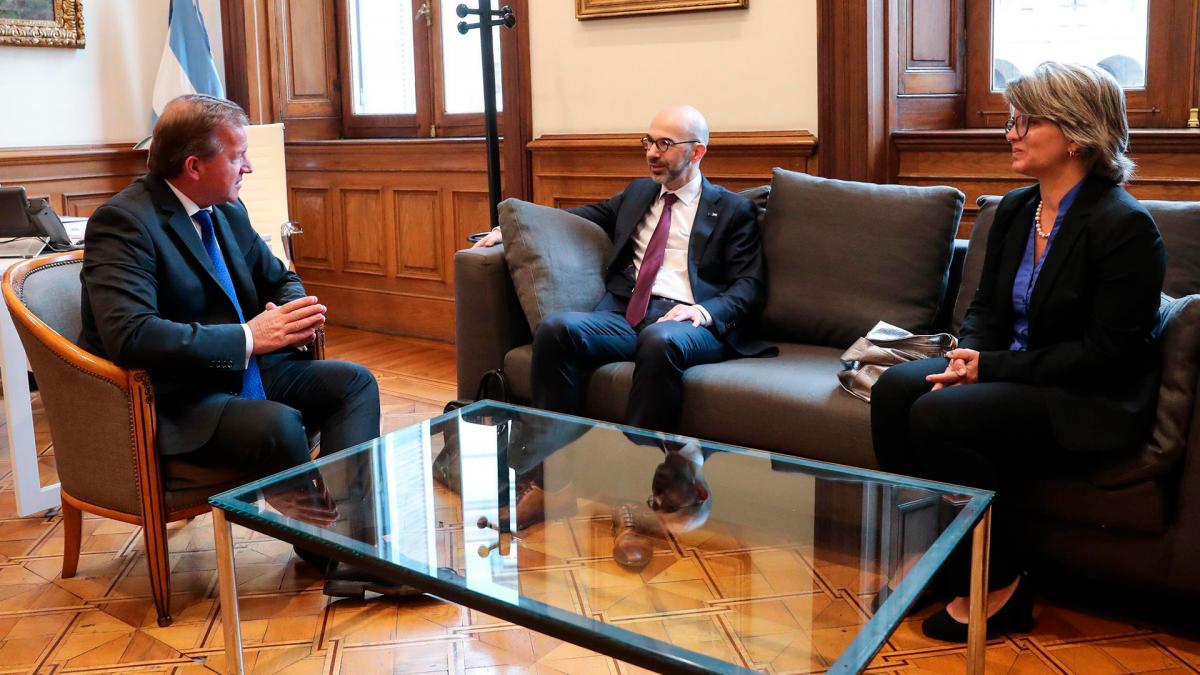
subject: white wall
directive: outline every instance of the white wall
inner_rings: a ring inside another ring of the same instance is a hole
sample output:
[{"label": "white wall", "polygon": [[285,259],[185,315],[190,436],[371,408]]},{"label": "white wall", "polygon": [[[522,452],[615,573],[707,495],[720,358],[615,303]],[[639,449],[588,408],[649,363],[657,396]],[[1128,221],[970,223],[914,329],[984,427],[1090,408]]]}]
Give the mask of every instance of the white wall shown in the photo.
[{"label": "white wall", "polygon": [[817,132],[817,93],[816,0],[752,0],[748,9],[579,21],[574,16],[574,3],[567,0],[533,0],[530,4],[533,134],[623,132],[643,131],[656,110],[675,103],[691,103],[707,115],[713,131],[785,130],[804,129]]},{"label": "white wall", "polygon": [[[43,48],[0,46],[0,79],[7,99],[0,106],[0,148],[137,142],[150,133],[150,97],[166,37],[169,0],[89,0],[83,3],[86,44],[84,49]],[[224,74],[220,22],[220,0],[199,0],[219,73]]]}]

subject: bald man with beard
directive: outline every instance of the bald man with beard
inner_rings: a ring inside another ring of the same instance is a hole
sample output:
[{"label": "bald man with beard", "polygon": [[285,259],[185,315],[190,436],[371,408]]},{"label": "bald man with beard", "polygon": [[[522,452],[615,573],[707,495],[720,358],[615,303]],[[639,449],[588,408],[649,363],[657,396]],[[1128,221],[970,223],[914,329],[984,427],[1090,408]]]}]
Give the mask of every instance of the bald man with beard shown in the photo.
[{"label": "bald man with beard", "polygon": [[[765,303],[764,266],[755,207],[748,199],[708,182],[699,169],[709,144],[709,127],[703,115],[692,106],[674,106],[656,113],[642,142],[650,176],[633,181],[623,192],[606,201],[568,210],[599,225],[615,244],[608,267],[605,296],[591,312],[557,312],[542,320],[533,341],[532,398],[538,408],[570,414],[581,413],[587,372],[608,362],[633,361],[636,365],[624,422],[638,427],[671,432],[677,428],[682,402],[682,375],[687,368],[732,357],[772,355],[777,350],[748,336],[745,329]],[[476,246],[491,246],[502,241],[498,228]]]}]

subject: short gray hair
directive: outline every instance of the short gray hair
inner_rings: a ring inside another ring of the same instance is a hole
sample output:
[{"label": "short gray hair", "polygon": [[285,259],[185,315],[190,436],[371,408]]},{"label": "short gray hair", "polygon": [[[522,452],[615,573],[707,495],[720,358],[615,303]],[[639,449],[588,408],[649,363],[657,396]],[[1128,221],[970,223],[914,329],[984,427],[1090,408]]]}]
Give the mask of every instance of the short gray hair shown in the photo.
[{"label": "short gray hair", "polygon": [[1024,74],[1009,82],[1004,95],[1010,106],[1024,114],[1049,119],[1058,125],[1068,139],[1080,146],[1084,158],[1091,161],[1091,170],[1106,176],[1118,183],[1125,183],[1133,176],[1135,165],[1126,155],[1129,142],[1129,133],[1124,93],[1121,87],[1112,75],[1096,67],[1047,61],[1039,65],[1032,74]]}]

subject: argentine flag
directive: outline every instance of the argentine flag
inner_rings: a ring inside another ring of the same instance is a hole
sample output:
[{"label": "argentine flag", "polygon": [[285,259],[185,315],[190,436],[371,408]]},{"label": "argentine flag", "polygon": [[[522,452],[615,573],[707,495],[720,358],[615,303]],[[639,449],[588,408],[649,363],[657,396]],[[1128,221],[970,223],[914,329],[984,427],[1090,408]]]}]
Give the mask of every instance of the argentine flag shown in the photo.
[{"label": "argentine flag", "polygon": [[209,39],[197,0],[171,0],[168,22],[168,37],[163,52],[153,90],[152,101],[151,129],[168,102],[181,95],[199,93],[221,98],[225,97],[224,88],[214,63]]}]

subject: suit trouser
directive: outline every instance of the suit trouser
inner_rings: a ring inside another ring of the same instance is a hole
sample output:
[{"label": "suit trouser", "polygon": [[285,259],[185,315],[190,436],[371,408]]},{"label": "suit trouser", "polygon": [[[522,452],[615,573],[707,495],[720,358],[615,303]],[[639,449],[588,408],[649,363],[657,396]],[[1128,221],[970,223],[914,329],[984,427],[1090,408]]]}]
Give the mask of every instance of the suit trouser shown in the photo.
[{"label": "suit trouser", "polygon": [[[1067,468],[1074,457],[1055,442],[1044,388],[1027,384],[996,382],[954,386],[932,392],[925,375],[945,371],[946,358],[930,358],[890,367],[872,388],[871,421],[876,458],[882,470],[994,491],[989,587],[994,590],[1011,584],[1022,570],[1021,548],[1026,544],[1021,515],[1014,506],[1014,493],[1021,488],[1021,478],[1036,474]],[[943,571],[947,591],[959,596],[969,595],[970,536],[949,557]]]},{"label": "suit trouser", "polygon": [[652,298],[645,320],[634,329],[624,318],[624,302],[609,295],[602,304],[616,307],[589,312],[564,312],[550,315],[539,324],[533,341],[532,376],[532,400],[537,408],[576,415],[582,411],[585,386],[591,370],[606,363],[633,360],[635,368],[624,422],[637,427],[670,432],[676,430],[682,403],[682,378],[685,369],[691,366],[720,361],[724,355],[724,345],[710,329],[678,321],[656,322],[677,302],[659,298]]},{"label": "suit trouser", "polygon": [[296,358],[283,361],[261,372],[267,400],[235,398],[227,403],[212,437],[200,448],[179,458],[190,463],[212,466],[257,466],[259,475],[268,475],[308,462],[311,454],[305,429],[319,428],[321,432],[321,453],[328,454],[378,437],[380,432],[380,403],[377,383],[368,369],[354,362],[326,360],[318,361]]}]

